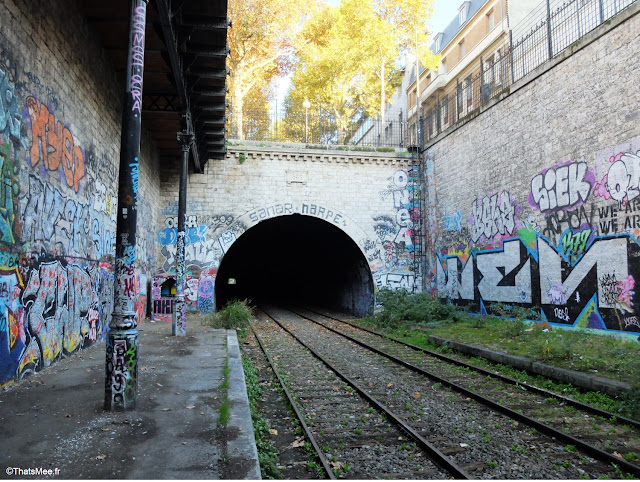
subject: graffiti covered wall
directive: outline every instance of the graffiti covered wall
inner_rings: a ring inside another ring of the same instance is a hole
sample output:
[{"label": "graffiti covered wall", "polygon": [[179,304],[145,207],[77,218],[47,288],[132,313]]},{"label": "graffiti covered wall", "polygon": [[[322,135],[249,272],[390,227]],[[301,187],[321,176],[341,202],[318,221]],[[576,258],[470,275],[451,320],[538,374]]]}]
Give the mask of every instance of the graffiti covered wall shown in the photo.
[{"label": "graffiti covered wall", "polygon": [[[434,232],[428,239],[428,288],[440,297],[479,313],[502,314],[518,307],[528,310],[529,318],[557,325],[630,333],[640,333],[640,177],[640,125],[637,120],[640,97],[637,32],[640,28],[640,15],[635,15],[528,84],[516,85],[510,95],[463,126],[436,141],[425,153],[425,164],[432,167],[425,178],[428,188],[437,190],[437,197],[429,198],[427,217]],[[630,48],[617,49],[621,42]]]},{"label": "graffiti covered wall", "polygon": [[[69,2],[52,1],[37,5],[15,2],[12,7],[21,11],[20,22],[10,23],[14,12],[5,3],[0,8],[0,174],[2,181],[0,192],[0,387],[46,367],[59,359],[104,339],[113,310],[113,266],[115,250],[121,96],[115,74],[93,33],[86,30],[86,23]],[[141,189],[146,195],[141,207],[145,212],[139,218],[147,223],[139,235],[147,239],[154,229],[156,217],[152,203],[157,203],[159,180],[146,176],[141,182]],[[148,242],[140,252],[137,274],[141,303],[138,315],[143,318],[147,271],[155,271],[155,246]],[[148,167],[152,162],[153,154],[147,139],[142,162]],[[46,40],[34,45],[30,37],[36,30]],[[69,40],[65,45],[59,43],[60,36]],[[46,17],[52,22],[45,25],[40,20]]]}]

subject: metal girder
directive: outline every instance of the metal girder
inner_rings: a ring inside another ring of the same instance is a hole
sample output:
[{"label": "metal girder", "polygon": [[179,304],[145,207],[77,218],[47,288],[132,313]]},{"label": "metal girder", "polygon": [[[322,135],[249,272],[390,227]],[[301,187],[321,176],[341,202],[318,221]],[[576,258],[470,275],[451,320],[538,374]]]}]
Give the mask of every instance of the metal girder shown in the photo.
[{"label": "metal girder", "polygon": [[212,79],[226,79],[227,73],[226,69],[222,68],[215,69],[201,68],[190,68],[188,74],[194,76],[201,78]]},{"label": "metal girder", "polygon": [[192,89],[191,94],[195,96],[226,96],[227,91],[226,87],[210,87],[206,88],[204,87],[197,89]]},{"label": "metal girder", "polygon": [[184,15],[181,23],[183,27],[196,30],[224,30],[226,33],[226,30],[230,25],[228,18],[224,17],[195,16],[189,15]]},{"label": "metal girder", "polygon": [[[186,125],[185,128],[187,133],[194,133],[191,117],[189,97],[187,94],[185,80],[183,76],[183,63],[180,53],[177,48],[177,44],[172,21],[172,13],[169,8],[168,0],[156,0],[156,4],[160,19],[165,42],[167,49],[176,86],[183,108],[183,112]],[[202,172],[202,168],[199,153],[193,142],[190,149],[193,157],[195,169],[196,172]]]}]

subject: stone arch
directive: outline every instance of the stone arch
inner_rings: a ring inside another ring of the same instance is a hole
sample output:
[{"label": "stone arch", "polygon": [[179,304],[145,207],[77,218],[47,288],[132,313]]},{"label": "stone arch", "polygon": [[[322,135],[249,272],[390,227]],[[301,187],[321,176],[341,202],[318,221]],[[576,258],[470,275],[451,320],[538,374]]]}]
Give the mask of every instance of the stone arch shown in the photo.
[{"label": "stone arch", "polygon": [[[367,277],[371,285],[369,289],[370,299],[366,300],[367,307],[364,308],[365,301],[354,301],[344,305],[350,305],[354,314],[365,315],[371,312],[375,303],[375,293],[379,284],[380,271],[383,265],[380,255],[381,250],[376,248],[376,236],[369,233],[341,211],[316,203],[306,202],[287,202],[275,203],[246,212],[241,216],[224,232],[218,236],[216,243],[221,248],[221,254],[218,265],[218,275],[222,271],[227,255],[235,244],[239,240],[258,225],[267,226],[262,223],[278,220],[279,223],[294,222],[291,216],[300,216],[300,220],[306,223],[314,223],[319,220],[318,227],[325,226],[329,233],[332,229],[341,232],[358,251],[362,261],[356,271],[362,272],[357,276]],[[228,282],[217,278],[216,283]],[[219,290],[216,290],[215,299],[218,300]]]}]

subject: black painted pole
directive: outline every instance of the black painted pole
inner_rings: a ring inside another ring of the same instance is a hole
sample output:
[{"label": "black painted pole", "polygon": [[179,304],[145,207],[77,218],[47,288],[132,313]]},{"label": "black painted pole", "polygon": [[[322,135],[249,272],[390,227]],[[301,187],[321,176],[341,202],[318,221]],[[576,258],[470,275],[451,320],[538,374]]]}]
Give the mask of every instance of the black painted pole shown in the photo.
[{"label": "black painted pole", "polygon": [[131,0],[128,61],[123,109],[119,176],[114,295],[114,308],[106,345],[105,410],[118,411],[132,410],[136,408],[138,371],[138,358],[139,338],[135,308],[135,287],[136,233],[142,99],[142,90],[144,66],[144,53],[147,0]]},{"label": "black painted pole", "polygon": [[177,244],[176,257],[176,297],[174,305],[172,323],[172,334],[175,336],[186,336],[186,309],[184,289],[185,281],[185,244],[186,236],[185,227],[186,209],[188,168],[189,151],[194,138],[193,134],[182,132],[177,132],[177,138],[178,142],[181,146],[182,155],[180,172],[178,210]]}]

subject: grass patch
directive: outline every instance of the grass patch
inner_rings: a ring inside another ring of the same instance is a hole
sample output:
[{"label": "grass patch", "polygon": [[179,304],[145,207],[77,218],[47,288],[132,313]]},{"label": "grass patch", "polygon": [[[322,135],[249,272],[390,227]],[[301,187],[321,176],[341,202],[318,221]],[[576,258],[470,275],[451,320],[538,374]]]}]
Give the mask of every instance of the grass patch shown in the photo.
[{"label": "grass patch", "polygon": [[409,323],[426,326],[432,325],[436,322],[454,322],[458,320],[459,314],[452,306],[444,304],[435,299],[426,293],[412,294],[405,290],[390,290],[385,288],[379,291],[377,298],[384,308],[384,310],[375,316],[374,323],[383,325],[390,328],[397,328],[403,326]]},{"label": "grass patch", "polygon": [[227,357],[223,371],[223,381],[219,387],[223,390],[222,400],[222,404],[219,410],[219,418],[217,422],[219,427],[226,427],[229,420],[230,413],[229,412],[230,407],[229,406],[228,394],[229,384],[229,375],[230,371],[229,366],[229,361]]},{"label": "grass patch", "polygon": [[208,325],[214,328],[227,329],[237,329],[238,335],[241,339],[245,337],[253,319],[253,310],[250,304],[250,300],[244,300],[237,300],[230,302],[219,311],[207,314],[204,318],[204,322]]}]

